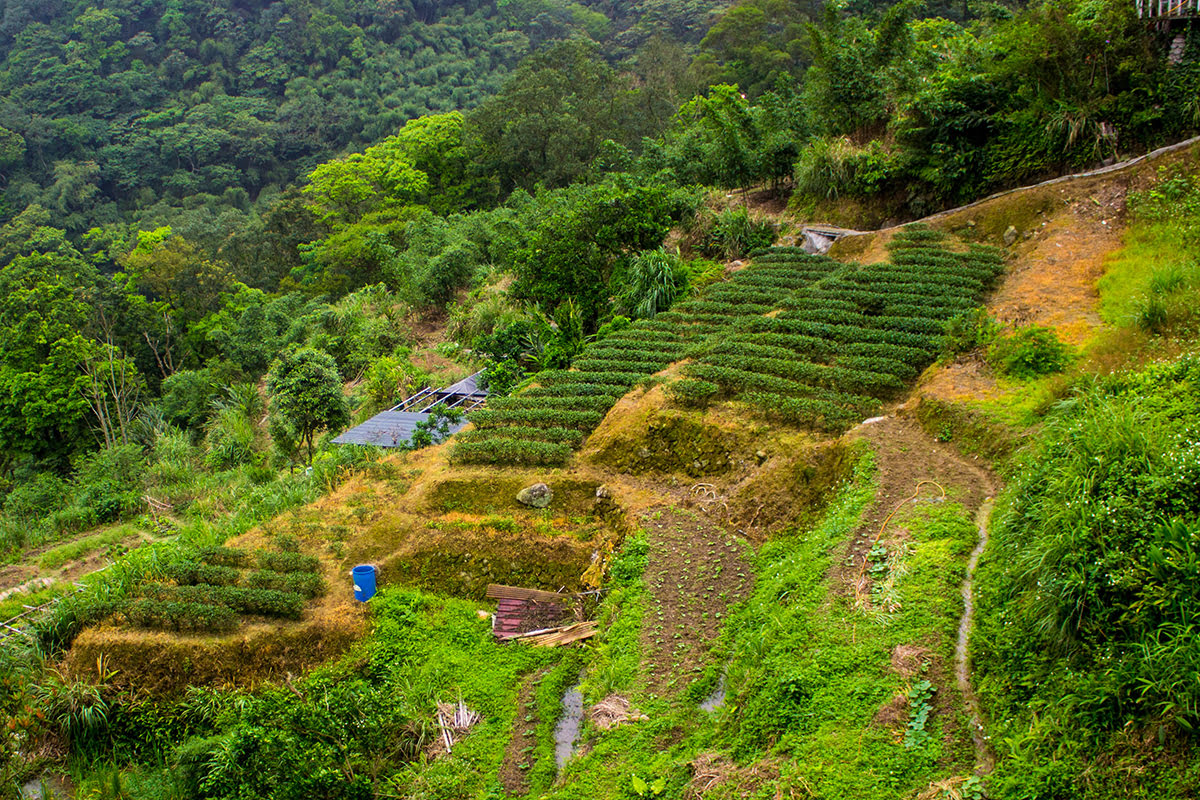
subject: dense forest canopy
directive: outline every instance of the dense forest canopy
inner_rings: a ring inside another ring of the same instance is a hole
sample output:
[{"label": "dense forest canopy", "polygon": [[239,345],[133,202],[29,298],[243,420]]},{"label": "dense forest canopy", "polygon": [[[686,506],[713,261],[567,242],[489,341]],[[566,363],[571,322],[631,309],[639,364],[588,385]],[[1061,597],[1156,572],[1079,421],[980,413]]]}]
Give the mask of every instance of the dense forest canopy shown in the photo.
[{"label": "dense forest canopy", "polygon": [[472,108],[497,92],[525,56],[574,35],[601,42],[614,62],[659,34],[684,42],[698,39],[717,3],[629,3],[611,16],[578,3],[549,0],[510,0],[506,2],[226,3],[33,3],[11,0],[0,15],[0,157],[7,217],[35,203],[55,211],[56,225],[77,235],[93,225],[133,219],[164,223],[183,209],[210,208],[205,224],[228,228],[264,190],[276,193],[334,154],[381,140],[411,119],[427,114]]}]

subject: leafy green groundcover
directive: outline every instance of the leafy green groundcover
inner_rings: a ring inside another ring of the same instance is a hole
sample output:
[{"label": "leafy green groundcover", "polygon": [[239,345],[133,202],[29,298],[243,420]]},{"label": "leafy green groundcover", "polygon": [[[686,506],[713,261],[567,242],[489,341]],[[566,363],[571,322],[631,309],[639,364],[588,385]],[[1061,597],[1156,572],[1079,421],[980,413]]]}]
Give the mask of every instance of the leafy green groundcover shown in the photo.
[{"label": "leafy green groundcover", "polygon": [[1060,406],[1047,422],[1043,435],[1015,462],[1015,475],[994,516],[993,539],[979,571],[979,625],[972,642],[973,658],[1001,757],[991,791],[998,797],[1043,798],[1194,797],[1200,789],[1200,769],[1190,755],[1200,715],[1200,402],[1200,358],[1193,356],[1138,372],[1100,380]]},{"label": "leafy green groundcover", "polygon": [[[522,675],[558,664],[565,651],[496,643],[487,620],[479,617],[474,603],[386,587],[370,603],[375,630],[339,661],[304,678],[253,694],[215,690],[194,690],[176,706],[124,705],[110,718],[115,762],[130,757],[145,765],[123,777],[126,788],[141,797],[216,798],[365,798],[391,796],[442,798],[492,796],[501,791],[496,775],[516,714],[516,692]],[[483,719],[455,744],[453,758],[429,759],[438,731],[434,723],[435,703],[461,700]],[[566,680],[555,670],[546,686]]]},{"label": "leafy green groundcover", "polygon": [[[872,459],[867,454],[817,527],[780,536],[757,553],[755,594],[732,614],[707,675],[679,693],[661,697],[645,690],[640,637],[649,608],[643,574],[650,556],[646,540],[634,534],[614,561],[609,595],[601,607],[602,634],[582,649],[568,650],[497,644],[473,602],[387,587],[370,603],[375,629],[340,660],[303,678],[250,693],[196,688],[175,705],[114,701],[84,750],[99,757],[93,777],[116,764],[133,765],[116,775],[127,795],[140,798],[502,798],[497,774],[514,727],[518,690],[525,676],[542,673],[533,696],[538,728],[523,757],[535,798],[632,798],[659,788],[662,798],[692,797],[693,761],[710,757],[725,765],[729,779],[707,795],[713,798],[799,796],[806,786],[823,798],[910,797],[937,781],[963,778],[970,763],[971,748],[954,712],[953,681],[935,669],[906,678],[890,668],[893,647],[916,642],[927,648],[929,662],[948,663],[961,604],[956,591],[975,531],[965,511],[952,504],[923,506],[903,521],[913,537],[873,571],[882,594],[872,598],[876,613],[855,612],[850,598],[838,594],[833,564],[875,493]],[[580,750],[560,773],[553,764],[553,730],[564,690],[580,678],[590,704],[617,692],[647,717],[603,732],[589,730]],[[434,702],[460,699],[483,717],[447,758],[428,755],[435,739]],[[727,705],[714,713],[698,713],[697,702],[714,687],[723,669],[727,675]],[[899,697],[900,718],[880,724],[877,713]]]},{"label": "leafy green groundcover", "polygon": [[[708,675],[675,697],[654,696],[639,689],[639,632],[643,619],[653,623],[641,577],[647,558],[645,540],[631,539],[612,570],[616,585],[604,612],[606,628],[586,675],[584,694],[591,703],[613,690],[627,696],[648,719],[587,737],[581,752],[542,797],[577,800],[585,798],[694,797],[707,781],[706,798],[822,797],[826,798],[913,797],[941,780],[961,793],[974,756],[956,709],[959,702],[948,670],[961,606],[957,589],[977,530],[965,509],[953,503],[922,506],[903,521],[913,540],[887,561],[877,581],[890,595],[873,597],[876,607],[889,600],[889,612],[856,613],[851,598],[840,596],[832,574],[840,546],[852,534],[875,493],[873,458],[863,456],[852,480],[843,486],[822,523],[810,530],[795,530],[765,545],[758,554],[754,595],[732,615]],[[925,647],[929,669],[907,679],[890,667],[894,646],[917,643]],[[714,713],[699,712],[696,705],[717,683],[722,670],[726,676],[726,705]],[[902,718],[891,725],[876,721],[878,712],[899,696]],[[695,779],[704,770],[696,764],[717,765],[721,780]]]}]

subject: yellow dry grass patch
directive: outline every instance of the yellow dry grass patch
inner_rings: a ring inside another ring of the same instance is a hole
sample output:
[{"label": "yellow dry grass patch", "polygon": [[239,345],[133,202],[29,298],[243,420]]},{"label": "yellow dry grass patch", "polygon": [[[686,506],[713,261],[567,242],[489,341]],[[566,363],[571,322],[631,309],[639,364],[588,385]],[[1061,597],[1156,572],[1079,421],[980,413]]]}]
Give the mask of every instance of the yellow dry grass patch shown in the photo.
[{"label": "yellow dry grass patch", "polygon": [[586,443],[578,458],[579,468],[598,471],[609,486],[616,487],[627,514],[636,515],[661,504],[664,495],[673,496],[684,507],[695,509],[723,525],[760,541],[770,533],[807,520],[824,506],[829,490],[841,480],[852,460],[842,442],[785,427],[765,424],[740,403],[720,403],[702,411],[673,407],[661,386],[633,391],[621,399]]}]

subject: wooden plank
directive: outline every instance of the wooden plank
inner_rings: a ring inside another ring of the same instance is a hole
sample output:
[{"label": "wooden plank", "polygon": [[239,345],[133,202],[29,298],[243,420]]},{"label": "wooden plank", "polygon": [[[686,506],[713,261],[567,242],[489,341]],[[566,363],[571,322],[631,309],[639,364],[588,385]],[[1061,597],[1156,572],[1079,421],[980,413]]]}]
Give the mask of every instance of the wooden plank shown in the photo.
[{"label": "wooden plank", "polygon": [[562,601],[568,598],[568,595],[532,589],[495,584],[489,584],[486,593],[486,598],[495,599],[535,600],[542,601]]},{"label": "wooden plank", "polygon": [[565,645],[594,636],[598,631],[598,621],[586,621],[539,633],[526,634],[520,637],[515,637],[527,642],[534,646],[544,647]]}]

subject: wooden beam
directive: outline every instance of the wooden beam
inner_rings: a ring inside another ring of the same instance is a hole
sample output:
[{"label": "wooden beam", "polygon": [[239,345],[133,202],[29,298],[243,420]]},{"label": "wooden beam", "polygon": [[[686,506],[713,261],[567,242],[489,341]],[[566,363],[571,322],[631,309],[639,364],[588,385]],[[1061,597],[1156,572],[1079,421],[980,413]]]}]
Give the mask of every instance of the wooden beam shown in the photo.
[{"label": "wooden beam", "polygon": [[569,595],[532,589],[495,584],[489,584],[486,593],[486,597],[494,599],[536,600],[545,602],[562,601],[568,599]]},{"label": "wooden beam", "polygon": [[598,631],[598,621],[586,621],[543,632],[537,632],[511,638],[522,640],[534,646],[545,647],[565,645],[594,636]]}]

